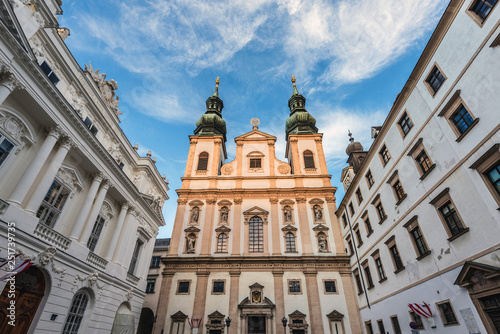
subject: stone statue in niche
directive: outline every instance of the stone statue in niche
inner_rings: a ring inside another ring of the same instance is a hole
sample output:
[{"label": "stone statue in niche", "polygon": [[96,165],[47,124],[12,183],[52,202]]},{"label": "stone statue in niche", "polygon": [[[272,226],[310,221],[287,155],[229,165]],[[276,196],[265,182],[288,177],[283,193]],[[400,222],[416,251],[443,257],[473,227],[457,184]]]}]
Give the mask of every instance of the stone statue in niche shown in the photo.
[{"label": "stone statue in niche", "polygon": [[292,211],[290,207],[291,206],[285,206],[284,210],[284,214],[285,222],[289,223],[290,222],[292,221]]},{"label": "stone statue in niche", "polygon": [[195,253],[195,248],[196,238],[194,234],[189,234],[186,241],[187,242],[186,247],[187,253]]},{"label": "stone statue in niche", "polygon": [[324,233],[320,233],[319,235],[318,233],[318,240],[319,252],[328,252],[327,241],[326,235]]},{"label": "stone statue in niche", "polygon": [[199,209],[198,207],[194,207],[192,211],[191,222],[192,223],[198,223],[199,217]]},{"label": "stone statue in niche", "polygon": [[224,206],[221,210],[221,223],[226,224],[228,221],[228,211],[229,211],[227,207]]},{"label": "stone statue in niche", "polygon": [[315,205],[313,208],[314,213],[315,221],[321,221],[322,219],[322,211],[319,205]]}]

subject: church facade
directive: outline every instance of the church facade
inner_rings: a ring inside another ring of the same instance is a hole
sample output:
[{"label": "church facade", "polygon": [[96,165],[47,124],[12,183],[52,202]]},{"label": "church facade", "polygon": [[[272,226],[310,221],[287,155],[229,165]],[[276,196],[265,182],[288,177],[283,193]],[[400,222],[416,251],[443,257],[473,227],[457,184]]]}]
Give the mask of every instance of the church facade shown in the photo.
[{"label": "church facade", "polygon": [[286,122],[286,162],[275,157],[276,137],[259,131],[257,118],[252,120],[253,130],[236,138],[236,158],[226,163],[226,124],[222,117],[223,102],[218,96],[218,80],[215,92],[206,102],[207,110],[198,121],[194,135],[189,137],[190,145],[185,173],[179,195],[177,211],[169,251],[163,259],[163,269],[153,333],[191,333],[191,328],[198,328],[198,333],[282,333],[285,325],[286,333],[360,333],[361,326],[348,257],[345,251],[336,216],[335,187],[331,186],[322,145],[322,135],[315,126],[316,120],[305,110],[305,99],[293,84],[293,94],[289,101],[290,116]]}]

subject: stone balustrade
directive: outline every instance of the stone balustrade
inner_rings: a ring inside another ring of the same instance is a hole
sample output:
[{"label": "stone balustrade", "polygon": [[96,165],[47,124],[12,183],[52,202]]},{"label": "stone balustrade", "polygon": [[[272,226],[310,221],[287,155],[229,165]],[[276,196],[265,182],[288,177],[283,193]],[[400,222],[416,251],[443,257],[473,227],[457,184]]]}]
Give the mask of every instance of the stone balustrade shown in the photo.
[{"label": "stone balustrade", "polygon": [[58,232],[54,230],[50,227],[39,222],[33,234],[40,239],[49,243],[62,250],[68,250],[71,240]]}]

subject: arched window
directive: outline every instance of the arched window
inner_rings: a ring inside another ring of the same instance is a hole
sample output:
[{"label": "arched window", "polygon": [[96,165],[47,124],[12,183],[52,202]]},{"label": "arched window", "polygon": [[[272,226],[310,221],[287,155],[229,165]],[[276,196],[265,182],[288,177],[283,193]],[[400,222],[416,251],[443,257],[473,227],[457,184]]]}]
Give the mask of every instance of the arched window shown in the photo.
[{"label": "arched window", "polygon": [[89,295],[85,292],[81,291],[74,296],[66,321],[62,334],[74,334],[78,333],[81,324],[83,319],[84,313],[88,303],[89,299]]},{"label": "arched window", "polygon": [[296,252],[295,237],[295,236],[292,232],[288,232],[285,236],[286,248],[286,252]]},{"label": "arched window", "polygon": [[227,251],[227,235],[224,233],[220,233],[217,238],[217,253],[226,253]]},{"label": "arched window", "polygon": [[197,170],[207,170],[208,165],[208,161],[209,155],[207,152],[203,152],[201,153],[200,153],[199,157]]},{"label": "arched window", "polygon": [[263,252],[263,222],[261,218],[257,216],[255,216],[249,219],[249,252]]},{"label": "arched window", "polygon": [[315,166],[313,154],[310,150],[306,150],[303,154],[304,160],[304,165],[306,169],[312,168],[311,169],[315,168]]}]

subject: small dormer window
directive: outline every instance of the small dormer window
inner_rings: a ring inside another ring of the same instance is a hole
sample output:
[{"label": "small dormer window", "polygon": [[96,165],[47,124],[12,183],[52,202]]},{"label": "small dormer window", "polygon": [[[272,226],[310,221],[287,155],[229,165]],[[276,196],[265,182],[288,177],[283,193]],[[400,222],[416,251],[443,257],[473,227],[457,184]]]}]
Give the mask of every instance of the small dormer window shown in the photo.
[{"label": "small dormer window", "polygon": [[261,158],[251,158],[250,161],[250,168],[261,168],[262,166],[261,162]]},{"label": "small dormer window", "polygon": [[42,70],[47,76],[51,82],[55,85],[60,81],[56,74],[53,71],[46,61],[43,61],[40,65],[40,66]]}]

